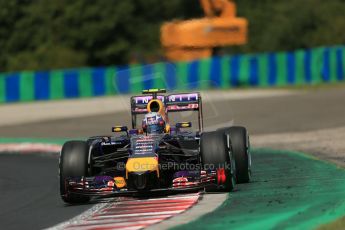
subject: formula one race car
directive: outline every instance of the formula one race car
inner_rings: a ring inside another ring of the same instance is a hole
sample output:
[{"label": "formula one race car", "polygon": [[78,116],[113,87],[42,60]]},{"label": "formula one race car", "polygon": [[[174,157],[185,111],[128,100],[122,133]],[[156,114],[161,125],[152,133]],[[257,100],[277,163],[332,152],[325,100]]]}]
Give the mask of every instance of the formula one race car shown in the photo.
[{"label": "formula one race car", "polygon": [[[132,96],[130,100],[131,106],[132,126],[130,130],[125,126],[112,126],[113,136],[99,136],[91,137],[86,141],[69,141],[64,144],[60,156],[59,169],[61,198],[68,203],[81,203],[88,202],[91,197],[104,197],[120,195],[136,195],[169,192],[177,192],[194,190],[217,191],[231,191],[237,183],[246,183],[250,181],[251,171],[251,159],[248,133],[244,127],[235,126],[222,128],[211,132],[203,132],[203,125],[202,102],[200,93],[187,93],[164,95],[165,90],[157,89],[143,90],[143,96]],[[171,112],[196,111],[198,116],[198,130],[193,132],[191,122],[176,122],[173,126],[168,118]],[[141,125],[137,125],[139,119]]]}]

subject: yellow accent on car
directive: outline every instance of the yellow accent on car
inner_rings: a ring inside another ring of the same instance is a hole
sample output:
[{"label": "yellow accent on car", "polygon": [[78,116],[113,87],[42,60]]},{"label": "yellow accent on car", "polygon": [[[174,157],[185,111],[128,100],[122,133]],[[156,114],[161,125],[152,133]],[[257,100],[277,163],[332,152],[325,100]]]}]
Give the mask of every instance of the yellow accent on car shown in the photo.
[{"label": "yellow accent on car", "polygon": [[113,132],[121,132],[122,128],[121,130],[121,127],[114,127],[113,130]]},{"label": "yellow accent on car", "polygon": [[158,93],[166,93],[166,89],[162,89],[154,88],[156,89],[151,89],[143,90],[142,92],[143,94]]},{"label": "yellow accent on car", "polygon": [[[164,105],[162,101],[157,99],[152,99],[152,101],[151,99],[147,105],[147,108],[148,112],[158,112],[161,116],[165,116],[165,109]],[[154,106],[158,105],[158,111],[152,111],[152,104],[156,105]]]},{"label": "yellow accent on car", "polygon": [[166,124],[165,129],[165,133],[170,133],[170,130],[171,128],[169,124]]},{"label": "yellow accent on car", "polygon": [[157,171],[157,177],[159,177],[159,170],[158,161],[156,157],[145,157],[141,158],[130,158],[127,160],[126,167],[126,179],[128,179],[128,173],[135,172]]},{"label": "yellow accent on car", "polygon": [[176,122],[176,127],[179,128],[185,128],[192,127],[192,123],[190,122],[178,122],[177,124]]},{"label": "yellow accent on car", "polygon": [[181,126],[184,127],[189,127],[190,126],[189,123],[182,123]]},{"label": "yellow accent on car", "polygon": [[126,183],[125,178],[121,177],[114,177],[114,181],[117,188],[122,188],[126,186]]},{"label": "yellow accent on car", "polygon": [[160,89],[148,89],[150,90],[145,90],[148,92],[156,92]]},{"label": "yellow accent on car", "polygon": [[112,128],[112,132],[127,132],[128,129],[127,126],[113,126]]}]

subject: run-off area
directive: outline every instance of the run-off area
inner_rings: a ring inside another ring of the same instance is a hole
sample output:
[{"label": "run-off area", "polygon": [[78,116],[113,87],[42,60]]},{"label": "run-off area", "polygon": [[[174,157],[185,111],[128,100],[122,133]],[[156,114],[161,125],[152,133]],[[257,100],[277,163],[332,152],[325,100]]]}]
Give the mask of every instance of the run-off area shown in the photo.
[{"label": "run-off area", "polygon": [[299,153],[284,151],[265,149],[257,149],[252,151],[253,165],[253,177],[252,183],[248,184],[238,185],[236,191],[232,193],[222,206],[215,211],[206,215],[195,221],[175,229],[278,229],[312,229],[317,227],[322,224],[332,221],[344,215],[345,211],[345,170],[329,163],[315,159]]}]

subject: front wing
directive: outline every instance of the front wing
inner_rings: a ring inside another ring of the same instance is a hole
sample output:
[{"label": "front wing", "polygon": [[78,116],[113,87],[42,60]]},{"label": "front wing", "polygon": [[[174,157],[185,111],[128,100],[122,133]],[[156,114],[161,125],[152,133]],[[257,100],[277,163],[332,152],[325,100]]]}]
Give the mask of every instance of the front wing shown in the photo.
[{"label": "front wing", "polygon": [[65,196],[69,196],[71,194],[75,194],[88,196],[103,197],[121,196],[151,193],[174,193],[192,191],[199,190],[203,189],[207,187],[223,187],[225,181],[222,177],[221,172],[217,171],[208,172],[202,171],[200,179],[197,181],[190,182],[185,180],[183,177],[179,178],[175,178],[173,182],[171,187],[161,188],[156,188],[148,190],[143,191],[139,190],[133,190],[125,188],[117,188],[113,178],[109,176],[79,177],[69,178],[65,180],[65,189],[66,193]]}]

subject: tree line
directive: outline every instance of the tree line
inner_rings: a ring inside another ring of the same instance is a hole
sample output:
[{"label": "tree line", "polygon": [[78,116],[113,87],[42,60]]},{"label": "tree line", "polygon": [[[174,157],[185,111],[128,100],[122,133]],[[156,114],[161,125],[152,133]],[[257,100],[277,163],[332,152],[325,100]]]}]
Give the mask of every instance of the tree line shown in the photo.
[{"label": "tree line", "polygon": [[[87,66],[121,65],[134,62],[152,62],[162,60],[163,56],[159,39],[159,28],[164,21],[179,20],[202,17],[203,13],[198,0],[100,0],[96,1],[84,0],[10,0],[0,0],[0,72],[23,70],[33,70]],[[328,1],[320,0],[237,0],[238,15],[247,18],[250,24],[249,29],[249,43],[243,46],[224,48],[222,53],[242,53],[287,50],[345,43],[345,0],[332,0]]]}]

